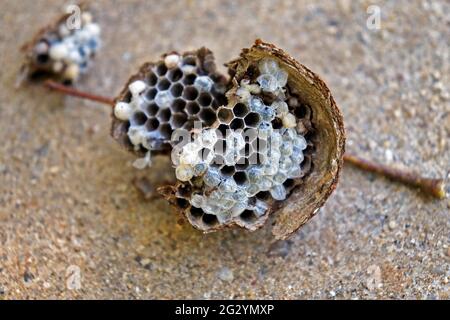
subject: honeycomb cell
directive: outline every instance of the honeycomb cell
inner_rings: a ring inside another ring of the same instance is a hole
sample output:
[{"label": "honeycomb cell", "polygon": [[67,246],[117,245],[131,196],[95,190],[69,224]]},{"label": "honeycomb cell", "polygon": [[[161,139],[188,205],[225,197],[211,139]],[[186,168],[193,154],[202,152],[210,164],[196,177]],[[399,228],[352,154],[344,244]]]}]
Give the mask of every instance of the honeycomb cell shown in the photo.
[{"label": "honeycomb cell", "polygon": [[180,112],[184,111],[186,106],[186,102],[182,99],[176,99],[172,102],[171,109],[174,112]]},{"label": "honeycomb cell", "polygon": [[234,130],[241,129],[243,129],[245,127],[244,122],[242,119],[236,118],[230,123],[230,128]]},{"label": "honeycomb cell", "polygon": [[172,95],[172,96],[176,98],[181,96],[183,92],[183,85],[179,83],[174,83],[176,84],[172,84],[171,88],[170,86],[170,91]]},{"label": "honeycomb cell", "polygon": [[170,121],[172,128],[179,128],[183,126],[187,119],[187,115],[184,113],[178,112],[173,114],[172,115]]},{"label": "honeycomb cell", "polygon": [[204,212],[201,208],[198,208],[193,206],[190,208],[190,212],[193,217],[197,218],[201,218],[203,216]]},{"label": "honeycomb cell", "polygon": [[168,122],[171,116],[171,112],[169,108],[164,108],[166,109],[160,109],[157,115],[158,120],[162,123],[164,122]]},{"label": "honeycomb cell", "polygon": [[201,110],[198,116],[199,116],[200,120],[202,120],[206,126],[209,126],[213,124],[216,120],[216,113],[210,108],[205,108]]},{"label": "honeycomb cell", "polygon": [[147,120],[147,116],[142,112],[135,112],[132,117],[131,123],[134,125],[144,125]]},{"label": "honeycomb cell", "polygon": [[159,110],[159,106],[154,103],[149,103],[145,108],[146,112],[149,117],[154,116],[156,115]]},{"label": "honeycomb cell", "polygon": [[250,164],[248,159],[244,157],[240,157],[242,158],[239,158],[235,166],[237,171],[242,171],[246,170],[249,166],[249,164]]},{"label": "honeycomb cell", "polygon": [[150,71],[148,76],[147,79],[149,86],[155,86],[158,80],[158,78],[154,73]]},{"label": "honeycomb cell", "polygon": [[156,74],[159,76],[164,76],[167,72],[168,70],[165,64],[163,63],[165,62],[160,62],[156,67]]},{"label": "honeycomb cell", "polygon": [[188,103],[186,107],[186,111],[189,115],[193,116],[198,114],[200,110],[200,108],[196,101],[192,101]]},{"label": "honeycomb cell", "polygon": [[148,131],[153,131],[159,128],[159,123],[158,119],[154,118],[149,118],[146,123],[145,125]]},{"label": "honeycomb cell", "polygon": [[225,107],[220,107],[218,110],[217,114],[219,121],[223,122],[221,123],[229,124],[232,120],[234,118],[231,110]]},{"label": "honeycomb cell", "polygon": [[201,106],[205,107],[210,105],[212,101],[212,99],[211,94],[207,93],[208,92],[202,92],[198,98],[198,102]]},{"label": "honeycomb cell", "polygon": [[182,81],[184,85],[193,85],[195,81],[196,77],[196,75],[194,74],[189,74],[185,76]]},{"label": "honeycomb cell", "polygon": [[245,222],[250,222],[250,223],[255,221],[256,219],[257,221],[257,216],[255,214],[252,210],[245,210],[240,216],[241,219]]},{"label": "honeycomb cell", "polygon": [[259,124],[261,119],[259,114],[255,112],[251,112],[244,118],[245,124],[250,127],[257,127]]},{"label": "honeycomb cell", "polygon": [[171,124],[165,123],[160,125],[159,129],[161,136],[165,139],[170,139],[172,133],[172,129],[170,125]]},{"label": "honeycomb cell", "polygon": [[246,104],[241,103],[237,103],[233,108],[233,112],[236,117],[238,117],[242,118],[248,114],[249,113],[249,109]]},{"label": "honeycomb cell", "polygon": [[194,56],[189,56],[191,55],[184,57],[182,61],[183,66],[184,65],[187,65],[196,66],[196,57]]},{"label": "honeycomb cell", "polygon": [[159,80],[157,86],[158,90],[159,90],[163,91],[168,89],[169,88],[171,84],[169,80],[166,78],[162,78],[160,79]]},{"label": "honeycomb cell", "polygon": [[175,82],[179,81],[183,76],[183,72],[178,68],[176,68],[171,70],[170,70],[167,76],[170,81]]},{"label": "honeycomb cell", "polygon": [[233,166],[226,166],[226,165],[222,167],[220,171],[222,175],[227,176],[232,176],[235,172],[235,167]]},{"label": "honeycomb cell", "polygon": [[186,86],[183,92],[183,98],[184,98],[191,101],[195,100],[198,96],[199,94],[197,89],[193,86],[188,86],[187,88]]},{"label": "honeycomb cell", "polygon": [[155,88],[152,88],[148,90],[145,95],[146,99],[148,99],[150,101],[154,100],[156,95],[158,92],[159,91]]},{"label": "honeycomb cell", "polygon": [[242,171],[239,171],[234,173],[233,178],[237,185],[243,185],[247,183],[248,182],[247,178],[247,174],[246,173]]}]

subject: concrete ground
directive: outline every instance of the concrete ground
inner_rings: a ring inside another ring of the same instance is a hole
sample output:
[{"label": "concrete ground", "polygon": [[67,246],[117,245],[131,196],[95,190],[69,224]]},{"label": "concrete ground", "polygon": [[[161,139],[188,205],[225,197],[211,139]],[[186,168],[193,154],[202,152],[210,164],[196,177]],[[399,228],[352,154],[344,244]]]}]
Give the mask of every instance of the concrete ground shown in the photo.
[{"label": "concrete ground", "polygon": [[[30,86],[15,90],[14,83],[21,61],[18,47],[62,10],[61,1],[1,1],[0,34],[0,136],[4,138],[0,147],[0,299],[92,298],[159,299],[178,298],[221,299],[231,298],[324,299],[371,298],[450,299],[450,200],[437,201],[422,196],[416,191],[350,167],[345,167],[338,188],[317,216],[288,241],[275,242],[268,227],[253,233],[237,230],[205,235],[182,223],[163,200],[145,200],[133,184],[133,178],[146,176],[161,180],[158,170],[138,171],[131,166],[134,157],[123,150],[109,137],[109,110],[97,104],[51,93],[38,86]],[[344,114],[348,137],[347,149],[383,163],[399,163],[431,177],[446,177],[450,168],[450,90],[449,86],[450,6],[448,1],[222,1],[104,1],[93,2],[103,33],[104,45],[92,71],[77,87],[112,97],[116,95],[129,75],[142,63],[170,50],[183,50],[206,46],[215,52],[217,61],[221,64],[235,57],[258,37],[278,45],[322,76],[329,85]],[[381,9],[381,29],[367,28],[367,9],[373,3]]]}]

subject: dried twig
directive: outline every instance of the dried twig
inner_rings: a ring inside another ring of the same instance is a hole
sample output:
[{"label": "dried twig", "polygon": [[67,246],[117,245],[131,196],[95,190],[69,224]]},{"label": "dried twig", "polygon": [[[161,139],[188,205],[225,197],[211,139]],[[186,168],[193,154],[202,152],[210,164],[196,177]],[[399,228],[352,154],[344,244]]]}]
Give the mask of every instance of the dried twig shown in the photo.
[{"label": "dried twig", "polygon": [[361,169],[382,175],[394,181],[401,182],[410,186],[420,188],[425,193],[437,198],[442,199],[446,197],[444,179],[439,179],[425,178],[414,172],[403,170],[389,166],[373,162],[355,155],[346,153],[344,157],[345,162],[349,163]]},{"label": "dried twig", "polygon": [[[379,174],[384,176],[394,181],[400,182],[413,187],[417,187],[427,194],[437,198],[442,199],[446,196],[444,179],[433,179],[423,177],[416,173],[373,162],[355,155],[345,153],[344,158],[345,162],[349,163],[363,170]],[[114,100],[110,98],[96,95],[74,89],[55,82],[48,79],[44,84],[47,88],[72,96],[97,102],[111,106],[114,106]]]},{"label": "dried twig", "polygon": [[92,94],[85,92],[80,91],[76,89],[63,85],[51,80],[48,80],[44,82],[44,86],[45,86],[50,89],[72,96],[97,102],[111,106],[115,105],[114,104],[114,100],[110,98]]}]

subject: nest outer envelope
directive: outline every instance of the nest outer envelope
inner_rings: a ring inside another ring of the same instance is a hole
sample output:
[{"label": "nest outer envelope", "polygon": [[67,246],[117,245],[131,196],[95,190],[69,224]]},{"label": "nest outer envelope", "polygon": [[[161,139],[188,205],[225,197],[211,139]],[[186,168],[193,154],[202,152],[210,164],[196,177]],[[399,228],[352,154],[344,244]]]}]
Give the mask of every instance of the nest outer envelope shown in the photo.
[{"label": "nest outer envelope", "polygon": [[343,162],[343,157],[345,149],[345,134],[343,118],[329,89],[323,80],[316,74],[274,45],[257,40],[250,49],[244,49],[241,58],[227,64],[238,73],[245,70],[250,61],[268,57],[275,58],[289,74],[288,82],[293,90],[299,95],[303,103],[310,105],[312,112],[312,120],[315,130],[316,139],[315,143],[316,149],[312,159],[313,169],[305,178],[304,182],[296,187],[291,194],[280,206],[275,212],[275,221],[272,232],[276,239],[286,239],[314,216],[336,187]]}]

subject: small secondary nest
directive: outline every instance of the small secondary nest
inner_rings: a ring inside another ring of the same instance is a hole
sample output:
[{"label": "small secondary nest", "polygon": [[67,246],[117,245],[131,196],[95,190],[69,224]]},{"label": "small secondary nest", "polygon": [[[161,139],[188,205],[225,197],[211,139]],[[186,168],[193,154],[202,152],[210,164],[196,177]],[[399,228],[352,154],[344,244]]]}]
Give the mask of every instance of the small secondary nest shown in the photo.
[{"label": "small secondary nest", "polygon": [[[257,41],[253,47],[243,50],[239,58],[227,64],[230,76],[228,82],[215,69],[211,52],[206,49],[180,55],[173,53],[166,55],[157,63],[144,65],[136,76],[132,77],[118,98],[113,115],[112,136],[131,150],[141,154],[170,153],[178,181],[175,185],[164,186],[159,189],[160,193],[181,212],[194,227],[205,232],[209,232],[236,225],[252,231],[261,227],[272,213],[276,212],[273,234],[280,239],[286,238],[310,219],[324,203],[336,186],[343,156],[345,138],[342,117],[327,87],[318,76],[273,45]],[[183,81],[187,76],[183,69],[186,64],[185,58],[195,56],[195,62],[194,80],[187,83]],[[189,131],[189,141],[170,140],[169,133],[179,128]],[[162,132],[159,126],[153,126],[151,118],[161,123],[169,123],[167,134]],[[170,70],[180,70],[180,78],[176,80],[170,79]],[[199,106],[197,113],[192,113],[188,104],[194,100]],[[170,92],[168,101],[155,99],[162,92]],[[184,87],[174,96],[170,89],[179,83]],[[192,130],[191,120],[199,120],[202,128]],[[173,115],[183,114],[182,118],[173,125]],[[208,103],[201,103],[198,99],[203,94],[208,97]],[[190,87],[195,89],[195,97],[185,93]],[[164,110],[169,110],[162,122],[159,115]],[[174,112],[175,101],[184,101]],[[209,110],[207,117],[201,115],[204,109]],[[148,111],[151,105],[156,105],[154,112]],[[205,69],[205,60],[211,62]],[[140,132],[137,139],[135,127]],[[194,82],[203,76],[199,84]]]},{"label": "small secondary nest", "polygon": [[78,18],[69,13],[65,14],[60,17],[53,23],[39,30],[32,40],[25,44],[21,49],[25,54],[25,62],[22,67],[21,78],[26,78],[29,80],[51,79],[66,84],[71,84],[78,80],[80,76],[87,72],[94,58],[100,47],[100,28],[98,24],[94,22],[92,13],[88,11],[85,5],[80,5],[81,14],[79,16],[79,25],[73,20]]}]

